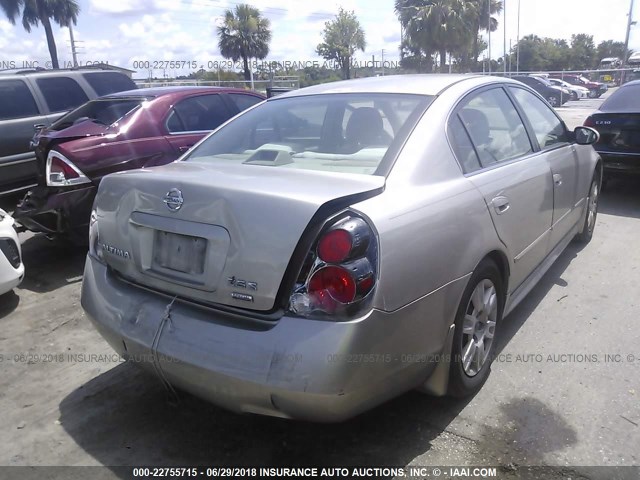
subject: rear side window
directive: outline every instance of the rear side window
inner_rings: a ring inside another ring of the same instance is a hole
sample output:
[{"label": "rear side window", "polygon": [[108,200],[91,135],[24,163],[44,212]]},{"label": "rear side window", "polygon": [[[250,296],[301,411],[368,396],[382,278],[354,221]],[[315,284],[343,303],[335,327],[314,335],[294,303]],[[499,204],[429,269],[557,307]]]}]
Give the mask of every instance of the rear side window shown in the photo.
[{"label": "rear side window", "polygon": [[72,109],[88,101],[88,97],[76,81],[67,77],[53,77],[49,78],[39,78],[35,80],[40,89],[51,112],[59,112]]},{"label": "rear side window", "polygon": [[133,90],[137,88],[136,84],[127,76],[116,72],[98,72],[94,73],[87,73],[83,74],[84,78],[96,92],[100,96],[122,91]]},{"label": "rear side window", "polygon": [[21,118],[40,115],[34,99],[27,85],[21,80],[0,81],[0,119],[8,119]]},{"label": "rear side window", "polygon": [[235,104],[239,111],[243,111],[258,103],[262,102],[262,98],[253,95],[237,94],[232,93],[227,95],[233,102]]},{"label": "rear side window", "polygon": [[500,162],[507,161],[520,157],[532,152],[531,143],[521,118],[505,91],[501,88],[494,88],[475,95],[469,100],[463,103],[458,113],[472,141],[483,167],[488,167]]},{"label": "rear side window", "polygon": [[452,119],[449,125],[449,134],[454,152],[460,163],[463,169],[464,173],[469,173],[481,169],[481,165],[474,147],[469,137],[465,127],[460,118],[459,115],[455,115]]},{"label": "rear side window", "polygon": [[219,94],[212,95],[202,95],[188,98],[179,102],[172,111],[167,122],[167,128],[171,133],[204,131],[213,130],[230,118],[230,114]]}]

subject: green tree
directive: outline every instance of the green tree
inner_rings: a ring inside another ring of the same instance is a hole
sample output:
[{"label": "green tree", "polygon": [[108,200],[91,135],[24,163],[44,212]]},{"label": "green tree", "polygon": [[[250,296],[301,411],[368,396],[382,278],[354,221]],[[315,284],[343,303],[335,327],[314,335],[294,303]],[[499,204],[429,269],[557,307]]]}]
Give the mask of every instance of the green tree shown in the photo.
[{"label": "green tree", "polygon": [[479,48],[483,45],[478,41],[481,40],[480,32],[493,32],[497,30],[498,26],[498,21],[495,15],[500,14],[503,9],[503,3],[499,0],[467,0],[467,7],[465,10],[471,30],[471,35],[475,35],[472,39],[472,46],[469,52],[470,58],[475,66],[478,58],[483,49]]},{"label": "green tree", "polygon": [[22,25],[27,32],[31,32],[32,27],[38,27],[41,23],[45,31],[48,47],[51,58],[53,68],[58,69],[59,65],[56,47],[51,20],[62,27],[77,23],[77,18],[80,12],[80,8],[76,0],[0,0],[0,9],[2,9],[10,22],[15,25],[17,18],[21,16]]},{"label": "green tree", "polygon": [[234,62],[242,59],[245,80],[250,80],[251,74],[249,62],[251,58],[260,59],[265,59],[269,52],[269,43],[272,37],[269,19],[263,17],[258,9],[247,4],[238,4],[234,10],[229,9],[225,11],[223,25],[216,27],[219,38],[218,46],[223,57],[232,59]]},{"label": "green tree", "polygon": [[596,50],[592,35],[582,34],[574,34],[571,38],[571,69],[578,70],[590,69],[594,63],[596,55]]},{"label": "green tree", "polygon": [[325,27],[323,33],[323,41],[318,45],[316,50],[318,54],[327,60],[335,60],[340,66],[342,73],[343,79],[349,79],[351,74],[351,59],[357,50],[364,51],[366,45],[365,34],[354,12],[345,10],[340,8],[339,12],[334,19],[325,23]]}]

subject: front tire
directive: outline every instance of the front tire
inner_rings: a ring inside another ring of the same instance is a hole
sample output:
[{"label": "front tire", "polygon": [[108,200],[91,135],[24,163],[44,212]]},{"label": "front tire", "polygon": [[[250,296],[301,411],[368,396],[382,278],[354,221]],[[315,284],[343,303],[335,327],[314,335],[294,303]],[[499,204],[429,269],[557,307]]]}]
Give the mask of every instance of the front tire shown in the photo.
[{"label": "front tire", "polygon": [[558,107],[561,103],[561,101],[559,97],[554,95],[550,96],[549,96],[547,100],[550,105],[555,108],[556,107]]},{"label": "front tire", "polygon": [[577,242],[584,244],[588,243],[591,241],[595,227],[601,187],[600,176],[596,173],[593,178],[590,187],[585,210],[584,220],[581,232],[577,234],[575,238]]},{"label": "front tire", "polygon": [[448,390],[449,395],[456,397],[465,397],[476,393],[482,386],[488,377],[496,346],[496,333],[501,321],[504,306],[503,283],[499,269],[493,261],[485,259],[478,266],[472,275],[462,297],[456,316]]}]

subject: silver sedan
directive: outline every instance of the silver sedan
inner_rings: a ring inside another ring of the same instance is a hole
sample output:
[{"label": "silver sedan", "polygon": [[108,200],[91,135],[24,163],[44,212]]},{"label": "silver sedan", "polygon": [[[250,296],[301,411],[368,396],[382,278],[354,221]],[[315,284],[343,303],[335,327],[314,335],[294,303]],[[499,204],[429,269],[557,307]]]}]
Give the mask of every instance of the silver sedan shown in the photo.
[{"label": "silver sedan", "polygon": [[341,421],[415,388],[437,395],[465,396],[475,393],[487,378],[504,317],[518,304],[572,240],[589,241],[594,230],[602,172],[601,161],[591,145],[599,134],[586,126],[570,132],[555,112],[538,94],[520,82],[485,76],[414,75],[371,78],[314,86],[272,98],[228,121],[172,165],[111,175],[102,179],[91,220],[90,239],[81,302],[94,325],[117,352],[154,372],[170,391],[185,390],[234,411],[320,421]]}]

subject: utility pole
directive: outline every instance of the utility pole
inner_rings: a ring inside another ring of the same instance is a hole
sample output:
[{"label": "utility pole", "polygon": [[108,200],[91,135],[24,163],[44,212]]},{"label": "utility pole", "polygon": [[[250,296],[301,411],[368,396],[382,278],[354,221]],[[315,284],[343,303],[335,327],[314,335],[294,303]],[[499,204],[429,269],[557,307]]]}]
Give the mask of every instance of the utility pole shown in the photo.
[{"label": "utility pole", "polygon": [[516,55],[516,73],[519,73],[519,67],[520,45],[520,35],[519,37],[520,31],[520,6],[521,0],[518,0],[518,12],[517,17],[518,15],[517,24],[517,41],[516,50],[517,48]]},{"label": "utility pole", "polygon": [[384,57],[385,49],[382,49],[381,55],[382,55],[381,67],[382,72],[382,76],[386,75],[385,74],[384,65]]},{"label": "utility pole", "polygon": [[78,66],[77,56],[76,43],[74,39],[73,31],[71,23],[71,21],[68,26],[69,30],[71,47],[71,51],[73,60],[73,64],[74,68],[77,68]]},{"label": "utility pole", "polygon": [[507,46],[506,37],[507,39],[506,32],[506,23],[507,25],[506,16],[506,0],[503,0],[503,50],[504,54],[503,73],[506,78],[507,68],[507,55],[506,44]]},{"label": "utility pole", "polygon": [[633,14],[634,0],[630,0],[630,7],[628,17],[627,27],[625,40],[624,55],[622,65],[621,83],[625,83],[624,82],[626,75],[625,69],[627,64],[628,50],[628,46],[630,34],[631,26],[637,23],[633,21]]},{"label": "utility pole", "polygon": [[487,13],[488,23],[487,27],[488,35],[488,72],[490,75],[492,70],[491,61],[491,0],[487,0]]}]

